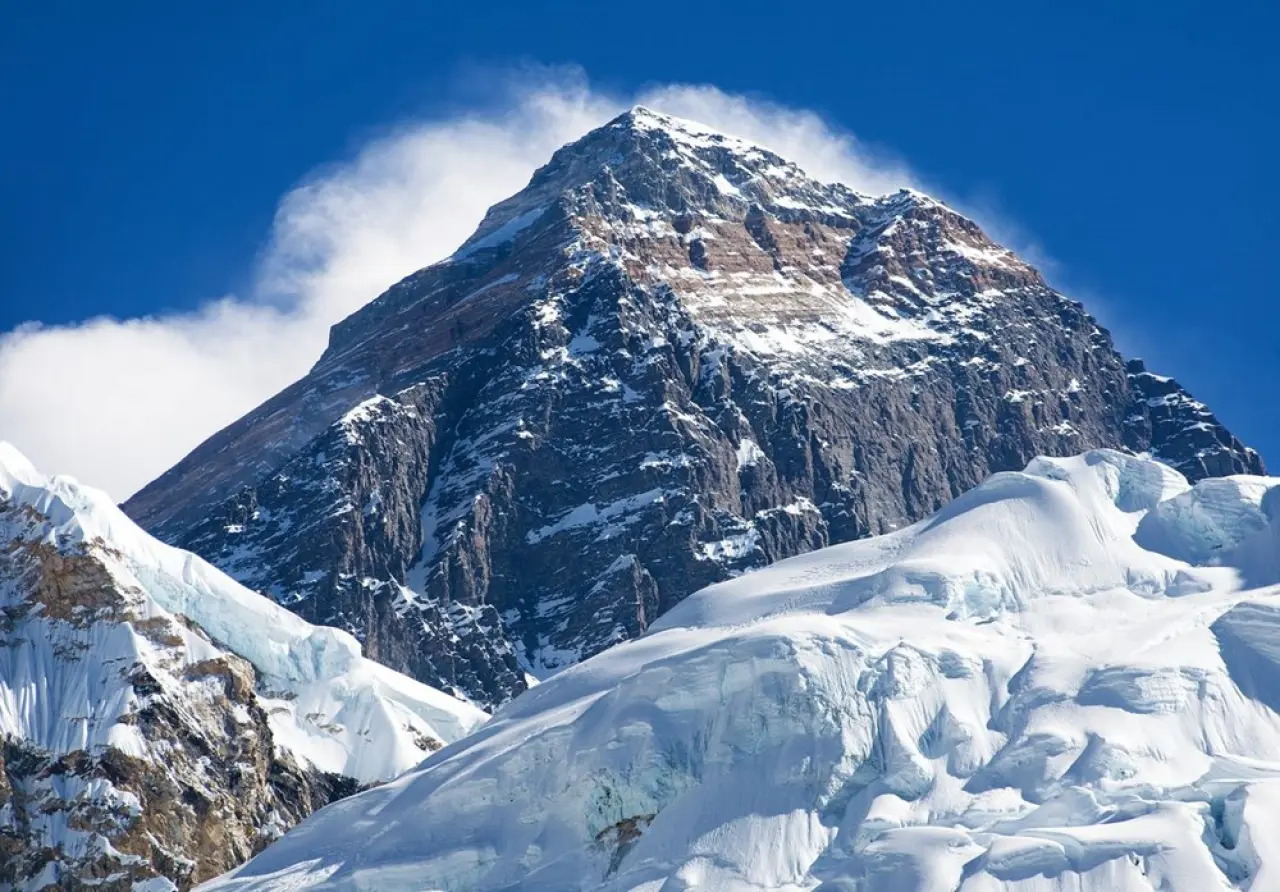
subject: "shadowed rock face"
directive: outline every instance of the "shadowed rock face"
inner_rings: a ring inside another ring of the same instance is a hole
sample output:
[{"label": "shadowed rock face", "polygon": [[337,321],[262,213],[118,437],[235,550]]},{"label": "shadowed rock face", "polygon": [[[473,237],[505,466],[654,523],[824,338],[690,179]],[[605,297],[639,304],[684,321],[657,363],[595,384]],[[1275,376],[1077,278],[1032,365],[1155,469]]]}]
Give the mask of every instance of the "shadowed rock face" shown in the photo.
[{"label": "shadowed rock face", "polygon": [[328,349],[307,377],[207,442],[124,506],[154,533],[203,556],[311,620],[350,629],[372,657],[491,706],[523,690],[526,672],[547,673],[640,633],[657,614],[706,584],[789,555],[910,524],[998,470],[1021,468],[1032,456],[1071,454],[1096,446],[1152,452],[1190,477],[1262,472],[1261,461],[1179,386],[1119,357],[1106,330],[1017,257],[991,242],[974,223],[924,195],[907,191],[876,199],[815,181],[773,153],[639,108],[557,152],[523,192],[497,205],[453,257],[405,279],[333,329]]}]

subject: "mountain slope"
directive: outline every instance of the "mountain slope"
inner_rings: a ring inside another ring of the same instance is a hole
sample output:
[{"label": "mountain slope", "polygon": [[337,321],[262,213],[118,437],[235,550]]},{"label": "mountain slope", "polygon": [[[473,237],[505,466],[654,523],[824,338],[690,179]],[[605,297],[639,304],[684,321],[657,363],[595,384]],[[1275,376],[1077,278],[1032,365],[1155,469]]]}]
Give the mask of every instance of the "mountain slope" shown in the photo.
[{"label": "mountain slope", "polygon": [[1035,459],[1024,472],[999,473],[917,525],[876,538],[823,549],[703,590],[673,609],[644,636],[573,666],[509,704],[479,731],[393,783],[327,807],[234,874],[208,885],[207,892],[313,890],[736,890],[1154,892],[1273,888],[1279,863],[1271,829],[1280,817],[1280,562],[1280,479],[1238,476],[1189,484],[1164,464],[1098,450],[1072,459]]},{"label": "mountain slope", "polygon": [[915,191],[874,198],[813,180],[784,158],[693,124],[638,108],[558,151],[521,193],[496,205],[456,255],[409,277],[333,328],[328,349],[307,377],[208,441],[125,506],[159,537],[202,554],[250,587],[273,594],[307,619],[350,630],[372,657],[434,685],[497,705],[525,687],[525,672],[544,675],[631,637],[703,584],[828,544],[892,530],[920,519],[995,471],[1021,468],[1031,457],[1105,446],[1155,454],[1192,478],[1263,471],[1261,461],[1179,386],[1119,357],[1105,329],[962,215]]},{"label": "mountain slope", "polygon": [[315,627],[239,585],[196,557],[159,543],[138,529],[105,495],[66,478],[45,478],[7,444],[0,443],[0,846],[0,887],[159,891],[190,886],[241,862],[314,810],[363,786],[388,780],[484,721],[483,712],[362,658],[357,643],[342,631]]}]

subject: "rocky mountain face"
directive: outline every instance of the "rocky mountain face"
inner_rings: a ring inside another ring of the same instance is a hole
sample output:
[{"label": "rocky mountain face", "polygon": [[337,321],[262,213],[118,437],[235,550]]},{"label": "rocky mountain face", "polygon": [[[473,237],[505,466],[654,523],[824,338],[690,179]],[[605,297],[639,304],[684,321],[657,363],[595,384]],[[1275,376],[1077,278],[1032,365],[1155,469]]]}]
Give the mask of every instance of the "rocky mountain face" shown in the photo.
[{"label": "rocky mountain face", "polygon": [[156,542],[136,528],[106,497],[64,478],[46,479],[4,443],[0,443],[0,888],[14,890],[92,890],[146,892],[185,890],[246,860],[318,808],[367,786],[390,779],[485,720],[482,713],[360,657],[358,647],[345,633],[312,627],[193,557]]},{"label": "rocky mountain face", "polygon": [[1095,320],[967,218],[912,190],[873,199],[813,178],[764,148],[638,108],[557,152],[522,192],[492,208],[474,235],[451,258],[412,275],[332,329],[329,347],[308,376],[214,437],[128,502],[125,509],[157,536],[192,550],[311,621],[347,628],[376,660],[488,706],[506,701],[527,682],[640,633],[660,614],[703,585],[824,545],[894,530],[927,515],[995,471],[1022,468],[1031,457],[1109,447],[1153,454],[1191,478],[1263,471],[1261,460],[1176,383],[1125,361]]}]

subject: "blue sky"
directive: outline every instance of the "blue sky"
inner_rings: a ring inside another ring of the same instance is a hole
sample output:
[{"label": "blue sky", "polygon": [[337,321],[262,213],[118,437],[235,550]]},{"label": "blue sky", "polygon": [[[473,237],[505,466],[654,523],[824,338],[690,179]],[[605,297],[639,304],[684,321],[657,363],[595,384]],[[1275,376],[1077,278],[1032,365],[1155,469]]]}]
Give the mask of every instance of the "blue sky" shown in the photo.
[{"label": "blue sky", "polygon": [[[1246,440],[1280,463],[1280,354],[1273,263],[1280,181],[1272,156],[1280,123],[1280,64],[1271,44],[1280,26],[1275,4],[1086,3],[1072,4],[775,4],[556,4],[553,12],[531,4],[311,3],[282,1],[269,4],[32,4],[8,10],[0,34],[0,89],[6,121],[0,163],[0,332],[29,321],[62,326],[105,314],[120,318],[207,309],[210,299],[253,290],[281,198],[306,177],[357,157],[365,146],[416,121],[448,118],[490,105],[515,79],[545,77],[546,66],[576,66],[595,91],[628,97],[653,84],[696,82],[814,112],[882,154],[903,160],[919,180],[973,209],[1048,259],[1050,278],[1113,328],[1123,348],[1184,382]],[[99,420],[36,434],[64,441],[83,440],[115,422]],[[0,388],[20,389],[40,373],[35,367],[0,363]],[[0,437],[17,424],[0,397]]]}]

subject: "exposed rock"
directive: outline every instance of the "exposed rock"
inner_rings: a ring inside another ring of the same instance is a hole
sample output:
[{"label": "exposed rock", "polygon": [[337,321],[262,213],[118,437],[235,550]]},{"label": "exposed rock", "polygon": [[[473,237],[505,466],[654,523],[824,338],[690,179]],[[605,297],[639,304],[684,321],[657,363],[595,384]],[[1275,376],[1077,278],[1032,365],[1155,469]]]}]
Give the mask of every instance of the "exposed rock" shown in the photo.
[{"label": "exposed rock", "polygon": [[1132,359],[1126,365],[1136,402],[1131,425],[1137,428],[1134,439],[1139,448],[1151,443],[1154,456],[1175,468],[1192,480],[1237,474],[1262,475],[1265,471],[1260,455],[1246,447],[1219,422],[1206,405],[1193,398],[1171,378],[1150,373],[1141,359]]},{"label": "exposed rock", "polygon": [[[164,752],[162,761],[128,753],[124,745],[46,748],[5,734],[2,745],[0,884],[13,888],[128,890],[143,880],[167,879],[182,890],[243,862],[315,809],[359,788],[355,781],[299,767],[286,753],[276,753],[266,714],[255,696],[255,671],[246,661],[227,653],[183,667],[186,633],[164,617],[143,615],[137,595],[120,589],[95,553],[106,547],[102,542],[64,554],[48,543],[19,536],[6,543],[0,555],[0,577],[26,594],[21,600],[6,599],[3,647],[14,658],[23,659],[23,636],[48,636],[58,667],[42,678],[42,684],[103,685],[103,671],[124,678],[130,704],[119,718],[121,740],[144,741],[149,752]],[[110,667],[93,660],[91,654],[110,626],[123,638],[139,636],[133,652],[123,651]],[[161,673],[142,651],[154,647],[169,672]],[[73,721],[88,723],[103,719],[92,703],[86,703],[87,714]],[[11,525],[13,509],[0,505],[0,524]],[[60,730],[63,739],[93,735],[69,728]],[[24,527],[33,532],[40,527],[24,516]]]},{"label": "exposed rock", "polygon": [[[192,555],[183,555],[143,535],[104,495],[82,489],[70,479],[43,479],[5,444],[0,443],[0,862],[0,889],[181,891],[239,865],[315,810],[372,783],[389,779],[412,765],[483,720],[477,710],[457,702],[458,726],[430,724],[437,705],[418,700],[447,697],[415,683],[374,664],[361,659],[346,634],[312,627],[233,582]],[[227,640],[217,640],[198,622],[161,605],[192,604],[192,616],[214,616]],[[231,649],[237,646],[267,665],[261,653],[274,653],[284,668],[272,675]],[[386,733],[386,718],[404,723],[403,734]],[[379,684],[394,688],[394,705],[382,694]],[[294,631],[302,646],[289,647]]]},{"label": "exposed rock", "polygon": [[1193,477],[1262,469],[1260,460],[1175,383],[1126,366],[1103,327],[968,219],[926,196],[906,191],[875,199],[814,180],[771,152],[639,108],[557,152],[521,193],[497,205],[454,257],[407,278],[334,328],[325,354],[306,378],[203,445],[128,503],[126,509],[161,537],[191,549],[309,618],[347,628],[380,660],[436,685],[497,705],[524,687],[522,669],[543,675],[642,632],[656,615],[704,585],[798,552],[890,530],[918,520],[995,471],[1021,468],[1031,457],[1110,447],[1153,453]]}]

